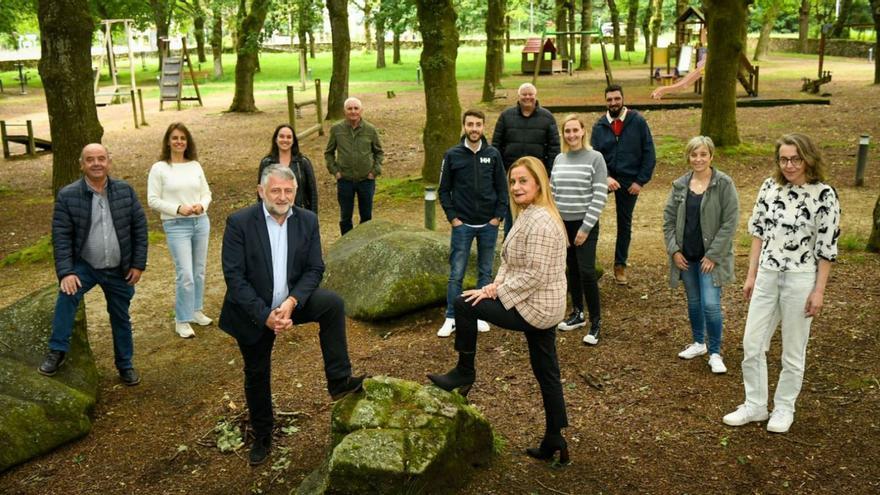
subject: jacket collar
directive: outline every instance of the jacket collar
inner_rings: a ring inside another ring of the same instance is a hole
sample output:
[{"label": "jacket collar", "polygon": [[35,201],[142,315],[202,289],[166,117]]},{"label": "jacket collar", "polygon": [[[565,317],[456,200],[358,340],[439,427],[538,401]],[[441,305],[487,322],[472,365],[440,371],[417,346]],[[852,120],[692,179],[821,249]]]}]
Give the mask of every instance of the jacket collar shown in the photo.
[{"label": "jacket collar", "polygon": [[478,154],[485,150],[489,145],[488,141],[485,135],[481,136],[481,146],[479,150],[475,152],[466,144],[467,136],[463,135],[459,143],[460,147],[474,154]]}]

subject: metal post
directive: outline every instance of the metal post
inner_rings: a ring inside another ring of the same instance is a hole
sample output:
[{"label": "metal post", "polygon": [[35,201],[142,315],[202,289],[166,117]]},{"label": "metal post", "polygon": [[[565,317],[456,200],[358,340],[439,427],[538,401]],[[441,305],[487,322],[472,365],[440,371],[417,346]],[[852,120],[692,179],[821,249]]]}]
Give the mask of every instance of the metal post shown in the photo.
[{"label": "metal post", "polygon": [[130,92],[131,104],[132,107],[134,124],[136,129],[139,129],[139,125],[137,107],[137,102],[135,96],[135,90],[131,88]]},{"label": "metal post", "polygon": [[437,198],[436,188],[432,186],[426,186],[424,195],[425,203],[425,228],[429,230],[436,230],[436,210],[435,205]]},{"label": "metal post", "polygon": [[315,99],[317,119],[317,123],[320,127],[318,133],[320,136],[324,136],[323,120],[321,88],[321,80],[316,78],[315,83],[316,98]]},{"label": "metal post", "polygon": [[29,155],[34,156],[36,155],[36,149],[33,128],[32,121],[27,119],[26,123],[28,140],[27,147],[27,151]]},{"label": "metal post", "polygon": [[287,98],[289,118],[289,122],[295,134],[296,133],[295,118],[295,107],[293,93],[294,87],[288,84],[287,89]]},{"label": "metal post", "polygon": [[138,88],[137,91],[140,109],[140,114],[141,120],[140,124],[143,126],[148,126],[148,124],[145,119],[145,114],[144,110],[142,93],[142,89]]},{"label": "metal post", "polygon": [[855,186],[860,187],[864,186],[864,175],[867,162],[867,157],[870,139],[870,136],[866,134],[861,134],[859,141],[859,145],[857,158]]},{"label": "metal post", "polygon": [[421,71],[420,67],[417,67],[416,72],[417,80],[417,84],[420,85],[421,85]]}]

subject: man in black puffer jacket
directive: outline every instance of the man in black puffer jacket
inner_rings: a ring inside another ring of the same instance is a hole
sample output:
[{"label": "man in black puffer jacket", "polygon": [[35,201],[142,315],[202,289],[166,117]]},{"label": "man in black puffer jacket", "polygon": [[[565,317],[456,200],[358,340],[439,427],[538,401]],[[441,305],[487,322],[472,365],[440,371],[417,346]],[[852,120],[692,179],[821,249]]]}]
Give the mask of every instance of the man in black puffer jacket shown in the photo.
[{"label": "man in black puffer jacket", "polygon": [[108,177],[111,164],[109,152],[102,144],[93,143],[84,147],[79,158],[84,177],[61,189],[56,199],[52,224],[52,235],[56,273],[60,284],[48,354],[38,370],[42,375],[53,376],[63,362],[68,351],[77,308],[85,293],[96,285],[100,285],[105,294],[111,325],[114,344],[115,363],[121,379],[127,385],[137,385],[141,379],[132,364],[133,344],[129,308],[134,289],[146,267],[148,243],[146,217],[134,191],[126,182]]},{"label": "man in black puffer jacket", "polygon": [[[503,158],[505,171],[517,160],[525,156],[532,156],[541,160],[550,176],[553,162],[560,151],[560,137],[555,119],[551,112],[539,106],[536,97],[536,87],[529,83],[523,83],[518,90],[518,102],[516,106],[508,108],[501,113],[494,129],[492,140],[492,146],[498,149]],[[512,218],[509,210],[505,217],[505,237],[512,227]]]}]

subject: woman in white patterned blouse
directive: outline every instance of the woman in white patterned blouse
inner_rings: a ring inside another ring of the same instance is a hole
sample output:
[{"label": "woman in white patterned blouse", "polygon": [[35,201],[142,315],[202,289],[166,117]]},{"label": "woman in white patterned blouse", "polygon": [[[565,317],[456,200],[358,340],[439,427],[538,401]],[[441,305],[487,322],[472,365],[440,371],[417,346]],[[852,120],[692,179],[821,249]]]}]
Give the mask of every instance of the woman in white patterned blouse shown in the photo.
[{"label": "woman in white patterned blouse", "polygon": [[802,385],[807,345],[812,319],[820,313],[832,262],[836,259],[839,233],[840,207],[835,189],[826,183],[822,156],[810,138],[802,134],[787,134],[778,139],[775,152],[777,165],[773,177],[766,180],[761,187],[749,223],[749,232],[753,236],[748,272],[743,289],[745,298],[750,301],[744,337],[742,370],[746,402],[722,419],[726,425],[737,426],[768,419],[768,383],[766,355],[772,336],[780,322],[782,330],[782,366],[774,397],[774,408],[767,425],[768,432],[786,433],[793,421],[796,401]]}]

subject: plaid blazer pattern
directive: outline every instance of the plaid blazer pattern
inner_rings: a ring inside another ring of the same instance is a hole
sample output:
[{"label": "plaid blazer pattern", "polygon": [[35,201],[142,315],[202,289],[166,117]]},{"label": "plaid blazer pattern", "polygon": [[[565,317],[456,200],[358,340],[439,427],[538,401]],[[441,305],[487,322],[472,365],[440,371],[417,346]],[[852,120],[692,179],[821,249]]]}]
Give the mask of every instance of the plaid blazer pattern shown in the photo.
[{"label": "plaid blazer pattern", "polygon": [[507,310],[515,308],[526,321],[537,328],[546,329],[555,327],[565,317],[567,284],[565,275],[566,263],[566,234],[544,207],[531,205],[518,216],[502,247],[502,262],[495,280],[499,299]]}]

